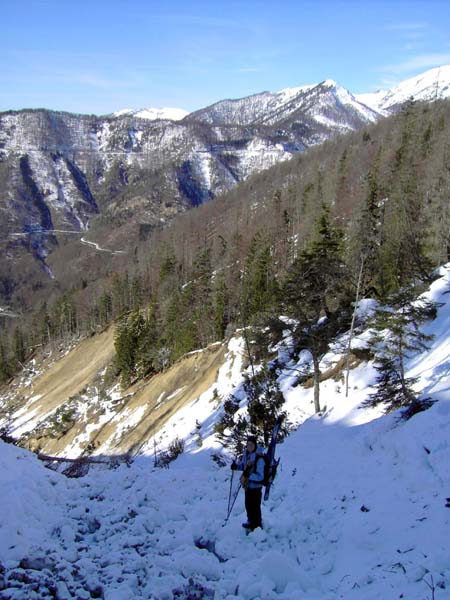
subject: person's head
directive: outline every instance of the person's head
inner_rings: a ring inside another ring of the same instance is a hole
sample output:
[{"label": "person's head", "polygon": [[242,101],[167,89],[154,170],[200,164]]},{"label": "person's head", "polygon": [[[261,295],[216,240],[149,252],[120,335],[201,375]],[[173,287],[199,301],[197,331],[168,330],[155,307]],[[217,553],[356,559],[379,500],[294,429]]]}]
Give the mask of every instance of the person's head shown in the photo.
[{"label": "person's head", "polygon": [[247,438],[247,442],[246,447],[248,452],[252,453],[255,452],[255,451],[257,447],[257,440],[256,436],[248,436]]}]

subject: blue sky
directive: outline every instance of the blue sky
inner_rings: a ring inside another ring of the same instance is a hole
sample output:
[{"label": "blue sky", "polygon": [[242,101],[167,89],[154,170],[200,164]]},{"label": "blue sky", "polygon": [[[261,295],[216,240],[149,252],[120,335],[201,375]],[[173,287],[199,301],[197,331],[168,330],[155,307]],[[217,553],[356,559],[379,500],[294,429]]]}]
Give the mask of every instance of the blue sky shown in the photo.
[{"label": "blue sky", "polygon": [[164,0],[3,0],[1,13],[0,58],[0,110],[41,107],[85,113],[103,114],[124,108],[177,107],[192,111],[224,98],[237,98],[266,90],[272,91],[333,79],[356,94],[388,87],[433,67],[450,63],[450,0],[444,0],[313,0]]}]

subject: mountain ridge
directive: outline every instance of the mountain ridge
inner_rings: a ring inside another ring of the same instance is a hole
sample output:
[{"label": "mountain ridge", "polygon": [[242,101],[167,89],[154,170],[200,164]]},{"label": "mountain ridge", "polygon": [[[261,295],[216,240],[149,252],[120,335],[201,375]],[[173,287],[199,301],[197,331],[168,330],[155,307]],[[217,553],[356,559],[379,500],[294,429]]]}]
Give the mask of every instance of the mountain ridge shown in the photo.
[{"label": "mountain ridge", "polygon": [[[151,120],[172,120],[177,121],[226,102],[236,103],[247,99],[266,96],[275,97],[281,97],[286,96],[291,98],[301,93],[322,85],[336,86],[350,93],[358,103],[364,104],[370,109],[382,116],[390,113],[395,107],[413,97],[417,100],[423,100],[428,101],[434,98],[445,98],[450,96],[450,65],[441,65],[406,79],[388,89],[379,89],[373,92],[352,93],[332,79],[327,79],[320,82],[294,87],[286,87],[274,92],[266,90],[238,98],[227,98],[218,100],[207,106],[189,111],[176,107],[146,107],[135,109],[120,109],[109,114],[96,116],[112,117],[129,116]],[[12,111],[17,113],[21,110],[48,110],[56,112],[65,112],[71,114],[79,114],[63,111],[41,108],[26,108]],[[431,87],[433,93],[428,92]]]},{"label": "mountain ridge", "polygon": [[450,65],[442,65],[405,80],[388,90],[379,90],[373,93],[361,94],[356,95],[357,99],[378,111],[383,115],[389,114],[399,106],[406,102],[411,98],[417,101],[429,101],[446,98],[450,97]]},{"label": "mountain ridge", "polygon": [[[79,232],[88,228],[93,214],[118,226],[129,220],[154,228],[179,212],[207,201],[248,177],[344,131],[356,129],[374,121],[374,114],[334,87],[320,85],[284,91],[277,95],[263,93],[243,100],[225,101],[176,121],[142,119],[129,114],[101,117],[31,109],[0,114],[0,191],[0,207],[9,217],[0,225],[3,238],[10,241],[6,251],[17,252],[19,246],[31,248],[33,256],[46,267],[45,257],[52,251],[52,244],[44,236],[46,231],[69,229]],[[31,236],[31,244],[24,244],[18,234]],[[55,233],[54,241],[58,242],[59,234]]]},{"label": "mountain ridge", "polygon": [[[320,84],[284,89],[275,94],[269,92],[234,101],[225,101],[227,109],[221,116],[221,124],[212,124],[208,108],[177,121],[139,119],[129,115],[101,117],[33,109],[0,113],[0,207],[5,218],[0,221],[0,230],[4,260],[0,270],[1,304],[9,305],[18,279],[31,279],[36,289],[48,278],[58,279],[61,273],[50,264],[56,248],[65,261],[78,261],[81,243],[72,243],[83,235],[84,243],[91,241],[100,247],[123,253],[169,223],[174,216],[223,194],[252,175],[274,166],[344,132],[370,127],[376,114],[331,79]],[[220,112],[220,102],[212,110]],[[92,231],[90,241],[85,235]]]}]

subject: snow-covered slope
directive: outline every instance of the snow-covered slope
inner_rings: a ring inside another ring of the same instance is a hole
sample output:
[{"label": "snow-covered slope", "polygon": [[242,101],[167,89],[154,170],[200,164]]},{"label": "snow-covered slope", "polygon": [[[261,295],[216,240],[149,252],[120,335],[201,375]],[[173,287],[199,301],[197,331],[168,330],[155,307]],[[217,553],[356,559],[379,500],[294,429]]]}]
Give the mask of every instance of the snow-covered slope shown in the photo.
[{"label": "snow-covered slope", "polygon": [[[24,600],[49,598],[123,600],[142,598],[157,600],[179,599],[314,600],[447,599],[450,586],[450,565],[448,545],[449,510],[443,506],[450,493],[450,395],[447,377],[450,369],[450,302],[447,292],[450,281],[450,264],[431,287],[428,296],[443,303],[436,320],[426,326],[427,332],[437,334],[429,352],[411,358],[407,374],[420,376],[418,387],[437,401],[430,409],[405,422],[374,409],[360,409],[374,381],[373,365],[365,363],[350,371],[350,397],[344,395],[342,382],[330,379],[321,383],[321,395],[326,406],[323,416],[313,416],[312,390],[294,386],[296,364],[288,364],[280,379],[291,421],[298,427],[278,449],[282,466],[268,502],[263,507],[264,528],[246,536],[239,523],[244,519],[243,495],[239,496],[229,521],[224,527],[232,471],[211,460],[212,453],[220,450],[212,431],[218,405],[204,397],[171,419],[164,430],[169,440],[178,435],[185,440],[185,453],[164,470],[153,469],[152,446],[130,466],[123,465],[114,470],[96,471],[79,480],[68,480],[43,468],[31,453],[0,443],[0,514],[0,597]],[[338,360],[342,345],[338,344],[321,362],[324,370]],[[233,392],[246,405],[242,387],[239,383]],[[367,336],[363,330],[354,343],[363,345]]]},{"label": "snow-covered slope", "polygon": [[406,80],[389,90],[380,90],[374,93],[362,94],[356,95],[356,99],[360,102],[383,114],[388,114],[411,98],[418,101],[429,101],[446,98],[450,97],[450,65],[443,65],[443,66],[429,70],[419,75]]},{"label": "snow-covered slope", "polygon": [[127,109],[123,109],[114,113],[113,116],[127,116],[150,120],[166,120],[179,121],[189,114],[189,112],[183,109],[177,108],[144,108],[139,110]]},{"label": "snow-covered slope", "polygon": [[350,92],[332,80],[327,80],[321,83],[292,88],[286,88],[276,93],[266,92],[235,100],[223,100],[191,114],[192,119],[210,124],[221,125],[249,125],[262,124],[268,126],[284,123],[289,120],[310,121],[335,129],[345,123],[349,129],[355,128],[363,123],[375,122],[379,115],[356,99]]}]

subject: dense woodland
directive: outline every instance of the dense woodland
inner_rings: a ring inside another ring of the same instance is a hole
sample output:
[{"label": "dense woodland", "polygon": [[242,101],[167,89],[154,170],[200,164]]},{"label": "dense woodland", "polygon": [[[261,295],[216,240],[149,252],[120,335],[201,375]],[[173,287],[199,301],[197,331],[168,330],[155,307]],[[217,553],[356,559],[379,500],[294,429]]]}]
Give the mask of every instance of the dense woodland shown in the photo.
[{"label": "dense woodland", "polygon": [[[371,297],[386,302],[407,284],[428,283],[434,268],[450,260],[450,102],[440,101],[431,104],[409,103],[398,113],[362,131],[339,137],[247,180],[225,195],[177,216],[165,230],[157,231],[136,246],[120,271],[96,265],[96,277],[81,276],[35,308],[29,316],[19,321],[1,318],[0,379],[6,383],[37,348],[74,339],[116,323],[116,363],[114,368],[123,385],[165,369],[185,353],[224,338],[238,328],[269,323],[268,335],[280,335],[279,315],[293,316],[300,325],[296,331],[296,348],[309,347],[316,362],[338,332],[349,327],[354,297]],[[315,326],[321,317],[328,317],[319,333]]]}]

